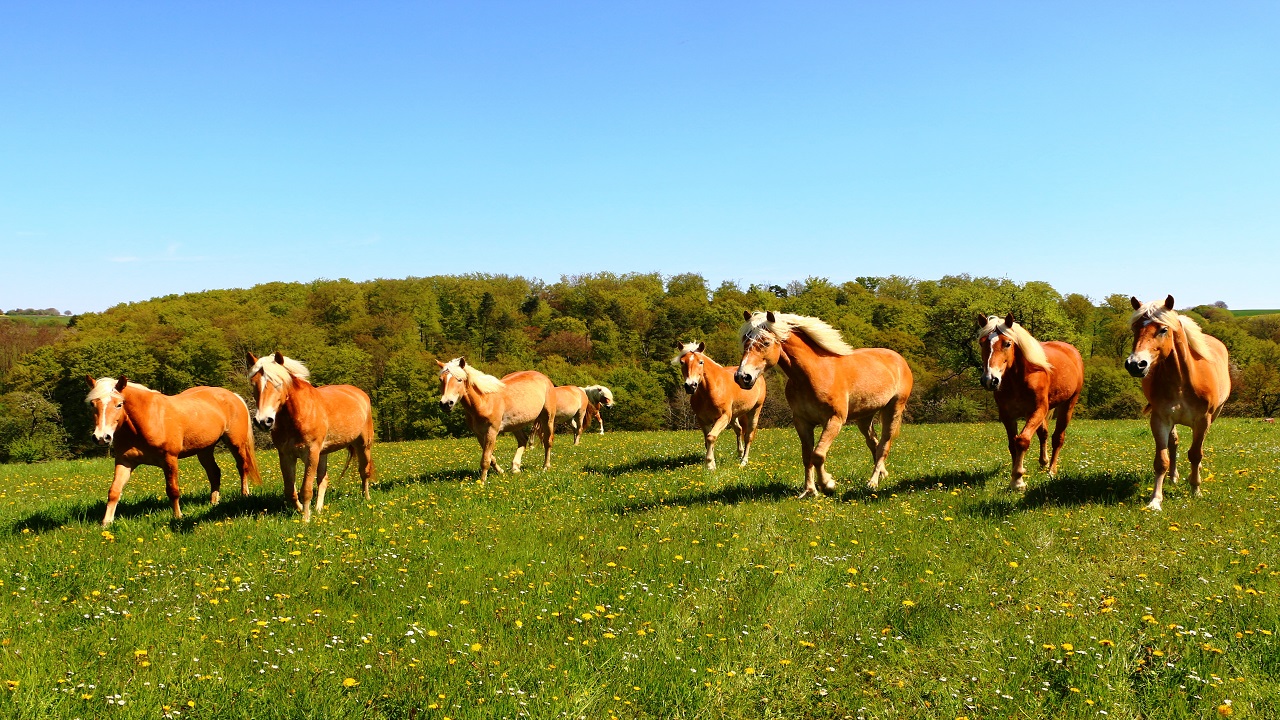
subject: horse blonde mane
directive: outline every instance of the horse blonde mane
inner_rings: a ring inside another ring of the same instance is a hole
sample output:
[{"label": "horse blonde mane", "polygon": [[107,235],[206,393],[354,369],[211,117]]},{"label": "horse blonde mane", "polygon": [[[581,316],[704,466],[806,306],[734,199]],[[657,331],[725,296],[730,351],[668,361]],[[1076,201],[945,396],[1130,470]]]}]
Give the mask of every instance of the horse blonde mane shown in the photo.
[{"label": "horse blonde mane", "polygon": [[980,338],[995,332],[1008,337],[1021,352],[1028,363],[1042,368],[1047,371],[1052,370],[1053,366],[1049,362],[1042,345],[1020,324],[1015,321],[1012,326],[1005,325],[1005,319],[995,315],[990,315],[986,324],[979,332],[976,337]]},{"label": "horse blonde mane", "polygon": [[758,338],[762,333],[769,333],[784,343],[796,329],[801,331],[817,346],[834,354],[843,356],[852,354],[853,348],[847,344],[837,330],[824,321],[817,318],[786,313],[774,313],[774,322],[768,321],[768,314],[764,312],[756,312],[740,327],[739,334],[742,341]]},{"label": "horse blonde mane", "polygon": [[285,363],[281,364],[275,361],[275,353],[260,357],[248,372],[250,378],[260,371],[267,380],[277,387],[292,383],[293,378],[305,380],[309,378],[310,373],[307,367],[300,362],[291,358],[282,356]]},{"label": "horse blonde mane", "polygon": [[487,394],[503,390],[507,386],[498,378],[485,373],[470,365],[463,366],[461,358],[454,358],[445,365],[442,371],[451,374],[455,379],[474,386],[481,394]]},{"label": "horse blonde mane", "polygon": [[601,385],[591,385],[583,388],[592,402],[598,403],[601,398],[606,398],[612,402],[614,398],[610,389]]},{"label": "horse blonde mane", "polygon": [[671,364],[678,365],[682,357],[687,354],[693,352],[698,352],[698,348],[699,342],[690,342],[683,344],[679,352],[671,359]]},{"label": "horse blonde mane", "polygon": [[1142,324],[1149,322],[1154,322],[1168,327],[1177,322],[1182,331],[1190,349],[1197,357],[1206,358],[1211,356],[1205,340],[1203,331],[1195,321],[1172,310],[1166,308],[1163,301],[1154,301],[1142,304],[1131,316],[1130,321],[1131,328],[1135,330]]},{"label": "horse blonde mane", "polygon": [[[115,392],[115,386],[119,380],[115,378],[104,377],[96,379],[94,386],[86,397],[86,402],[89,403],[109,398]],[[139,390],[151,391],[150,388],[131,381],[127,383],[127,387]]]}]

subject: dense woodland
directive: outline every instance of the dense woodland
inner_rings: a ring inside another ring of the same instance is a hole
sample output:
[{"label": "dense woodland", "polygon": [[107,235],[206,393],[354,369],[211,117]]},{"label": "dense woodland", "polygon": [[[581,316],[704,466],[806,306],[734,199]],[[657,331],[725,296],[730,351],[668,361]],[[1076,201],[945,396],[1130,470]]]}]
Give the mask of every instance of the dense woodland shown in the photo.
[{"label": "dense woodland", "polygon": [[[743,288],[728,281],[712,289],[700,275],[604,274],[567,277],[553,284],[521,277],[470,275],[353,282],[346,280],[264,284],[252,288],[172,295],[69,318],[65,328],[0,317],[0,461],[34,461],[90,451],[91,420],[85,405],[86,375],[127,377],[168,394],[196,385],[222,385],[249,397],[243,356],[278,350],[309,365],[316,384],[349,383],[367,390],[373,401],[380,440],[400,440],[465,434],[461,413],[445,414],[438,408],[436,360],[460,356],[495,376],[526,367],[539,369],[559,384],[608,384],[619,404],[605,416],[610,428],[644,430],[693,427],[677,370],[670,362],[676,341],[705,340],[710,356],[732,366],[740,356],[737,331],[744,310],[770,309],[817,316],[838,327],[853,346],[891,347],[909,360],[916,382],[908,417],[911,422],[974,421],[994,418],[994,403],[977,382],[978,348],[973,335],[975,314],[1010,312],[1041,340],[1067,340],[1086,358],[1086,387],[1077,415],[1098,418],[1138,418],[1144,405],[1139,384],[1120,367],[1130,345],[1128,295],[1116,294],[1097,302],[1078,294],[1063,295],[1046,283],[960,276],[925,281],[899,277],[860,278],[839,285],[821,277],[791,284]],[[1270,417],[1280,408],[1280,314],[1238,317],[1220,304],[1186,310],[1231,350],[1234,391],[1227,413]],[[765,426],[790,424],[779,373],[772,373]]]}]

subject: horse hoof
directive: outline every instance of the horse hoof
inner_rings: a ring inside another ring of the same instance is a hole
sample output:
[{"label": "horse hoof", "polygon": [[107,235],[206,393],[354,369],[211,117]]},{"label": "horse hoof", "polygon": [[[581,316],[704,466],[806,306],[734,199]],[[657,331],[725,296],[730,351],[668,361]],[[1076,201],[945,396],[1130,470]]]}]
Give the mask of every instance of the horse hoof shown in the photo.
[{"label": "horse hoof", "polygon": [[1015,492],[1021,492],[1026,490],[1028,486],[1024,481],[1019,481],[1011,484],[1008,490]]},{"label": "horse hoof", "polygon": [[1156,512],[1160,512],[1162,509],[1162,499],[1153,499],[1146,505],[1147,509]]},{"label": "horse hoof", "polygon": [[220,502],[220,493],[215,491],[216,492],[211,493],[211,497],[210,501],[214,506]]}]

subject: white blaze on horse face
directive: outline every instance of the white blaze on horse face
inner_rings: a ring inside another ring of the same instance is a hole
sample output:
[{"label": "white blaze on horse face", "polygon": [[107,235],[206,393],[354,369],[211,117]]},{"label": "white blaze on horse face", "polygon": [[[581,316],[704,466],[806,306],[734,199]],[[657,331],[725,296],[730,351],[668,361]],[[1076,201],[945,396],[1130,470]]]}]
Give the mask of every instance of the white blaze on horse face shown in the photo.
[{"label": "white blaze on horse face", "polygon": [[259,372],[254,385],[256,411],[254,417],[255,422],[264,427],[269,428],[273,426],[279,407],[281,393],[272,393],[271,390],[276,389],[273,383],[266,377],[265,373]]},{"label": "white blaze on horse face", "polygon": [[109,444],[112,440],[123,414],[123,397],[117,393],[112,393],[93,402],[96,417],[93,435],[96,442],[101,445]]},{"label": "white blaze on horse face", "polygon": [[998,386],[999,382],[1002,378],[1003,368],[993,367],[993,361],[998,355],[996,345],[1000,339],[1000,333],[994,330],[987,338],[987,361],[984,368],[984,372],[983,385],[989,388],[994,388]]},{"label": "white blaze on horse face", "polygon": [[464,395],[466,388],[465,382],[456,377],[448,368],[440,373],[441,385],[441,394],[440,403],[446,410],[451,410]]}]

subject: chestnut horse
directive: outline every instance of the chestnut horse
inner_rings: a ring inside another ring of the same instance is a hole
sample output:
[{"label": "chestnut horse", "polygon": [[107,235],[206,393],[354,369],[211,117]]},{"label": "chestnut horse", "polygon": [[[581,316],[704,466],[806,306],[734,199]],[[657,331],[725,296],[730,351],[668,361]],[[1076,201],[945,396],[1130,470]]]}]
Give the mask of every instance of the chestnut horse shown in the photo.
[{"label": "chestnut horse", "polygon": [[[348,466],[354,458],[361,480],[364,499],[370,499],[369,488],[375,472],[372,457],[374,430],[370,399],[362,389],[348,385],[313,386],[308,380],[309,372],[303,364],[277,353],[259,358],[248,352],[249,375],[257,408],[254,418],[255,423],[268,430],[278,451],[286,501],[291,501],[306,523],[310,521],[313,490],[315,494],[315,513],[322,512],[329,478],[327,470],[328,454],[341,448],[348,451]],[[305,465],[301,500],[298,495],[295,481],[296,463],[300,458]]]},{"label": "chestnut horse", "polygon": [[571,427],[575,429],[574,446],[578,445],[582,434],[585,429],[585,418],[589,409],[589,400],[583,388],[576,386],[556,386],[554,390],[556,411],[556,420],[568,420]]},{"label": "chestnut horse", "polygon": [[[913,376],[905,360],[896,352],[884,348],[854,349],[845,343],[837,330],[817,318],[782,313],[744,312],[745,322],[738,331],[745,351],[734,378],[740,387],[750,389],[767,368],[777,364],[789,378],[785,392],[801,442],[806,484],[800,498],[819,493],[815,477],[821,477],[824,492],[834,492],[836,484],[824,467],[828,449],[847,420],[853,420],[863,434],[876,466],[866,486],[874,490],[888,473],[886,463],[891,444],[897,436],[913,384]],[[882,425],[878,439],[872,424],[878,416]],[[822,427],[820,438],[815,446],[813,431]]]},{"label": "chestnut horse", "polygon": [[585,424],[588,429],[593,418],[599,422],[599,434],[604,435],[604,426],[601,412],[601,408],[613,408],[614,400],[611,390],[607,387],[600,385],[591,385],[583,388],[588,398],[588,405],[585,420]]},{"label": "chestnut horse", "polygon": [[[1011,490],[1026,490],[1024,459],[1034,434],[1038,436],[1040,445],[1040,467],[1047,468],[1050,475],[1056,475],[1067,428],[1083,388],[1083,361],[1077,349],[1065,342],[1055,341],[1039,342],[1009,314],[1004,318],[978,314],[978,340],[982,350],[983,371],[981,381],[983,387],[993,391],[1000,419],[1005,427],[1012,459]],[[1055,426],[1052,438],[1052,458],[1048,452],[1048,415],[1051,409],[1055,414]],[[1020,434],[1016,422],[1024,418],[1026,422]]]},{"label": "chestnut horse", "polygon": [[450,412],[457,404],[463,408],[469,425],[482,447],[480,483],[485,483],[490,467],[502,474],[493,456],[498,435],[508,430],[516,437],[517,445],[511,467],[513,474],[520,471],[522,457],[530,442],[530,432],[535,426],[544,447],[544,470],[550,468],[556,409],[556,396],[553,383],[543,374],[535,371],[520,371],[509,374],[500,379],[482,372],[466,363],[465,358],[459,357],[447,363],[436,361],[441,370],[441,407]]},{"label": "chestnut horse", "polygon": [[750,447],[756,433],[759,416],[763,408],[766,393],[765,382],[748,389],[739,388],[733,378],[736,367],[725,368],[704,353],[705,344],[701,342],[683,344],[676,340],[675,345],[681,352],[671,361],[681,367],[685,391],[691,395],[690,402],[695,417],[704,435],[706,450],[705,465],[708,470],[716,470],[714,447],[719,434],[731,424],[737,439],[739,466],[744,468],[748,462]]},{"label": "chestnut horse", "polygon": [[104,527],[113,523],[118,502],[134,468],[141,464],[156,466],[164,470],[167,493],[175,520],[182,517],[179,501],[178,459],[196,455],[209,478],[212,504],[219,503],[221,472],[214,455],[216,442],[225,439],[236,462],[243,496],[249,494],[248,479],[259,485],[261,481],[254,453],[254,440],[247,407],[243,399],[231,391],[216,387],[194,387],[174,396],[167,396],[126,379],[87,377],[91,390],[86,399],[95,414],[94,438],[99,445],[110,445],[115,468],[102,523]]},{"label": "chestnut horse", "polygon": [[1178,479],[1176,460],[1178,440],[1176,425],[1190,426],[1194,435],[1187,456],[1191,464],[1190,486],[1194,496],[1200,495],[1200,469],[1205,435],[1225,403],[1231,391],[1228,352],[1222,341],[1204,333],[1193,320],[1174,312],[1174,298],[1170,295],[1162,302],[1143,303],[1132,297],[1131,329],[1134,337],[1133,351],[1123,365],[1132,376],[1141,378],[1155,444],[1154,471],[1154,494],[1147,507],[1158,512],[1162,508],[1164,478],[1171,472],[1174,483]]}]

